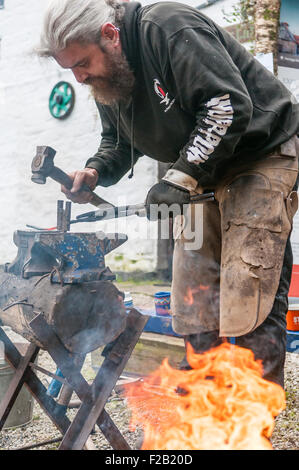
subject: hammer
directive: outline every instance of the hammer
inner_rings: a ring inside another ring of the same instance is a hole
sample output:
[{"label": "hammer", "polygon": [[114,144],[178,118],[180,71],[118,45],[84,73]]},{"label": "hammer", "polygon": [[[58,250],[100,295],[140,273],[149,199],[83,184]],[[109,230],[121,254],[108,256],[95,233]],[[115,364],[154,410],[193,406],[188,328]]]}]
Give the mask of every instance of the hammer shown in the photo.
[{"label": "hammer", "polygon": [[[31,167],[32,171],[32,175],[31,180],[38,184],[45,184],[47,177],[50,177],[70,190],[72,187],[73,183],[70,177],[63,171],[55,166],[54,165],[54,159],[56,152],[54,149],[48,146],[37,146],[37,152],[35,157],[33,158]],[[97,207],[98,207],[104,204],[114,208],[112,204],[101,198],[96,194],[85,184],[81,189],[88,192],[92,193],[92,199],[88,202]]]}]

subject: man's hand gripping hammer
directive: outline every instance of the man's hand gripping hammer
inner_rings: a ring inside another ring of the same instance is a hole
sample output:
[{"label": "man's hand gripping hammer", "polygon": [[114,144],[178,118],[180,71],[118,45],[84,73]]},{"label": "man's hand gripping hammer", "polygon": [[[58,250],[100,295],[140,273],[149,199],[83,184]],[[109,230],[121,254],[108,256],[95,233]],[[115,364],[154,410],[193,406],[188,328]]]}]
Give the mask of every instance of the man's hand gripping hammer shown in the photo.
[{"label": "man's hand gripping hammer", "polygon": [[[63,171],[54,165],[54,159],[56,152],[54,149],[48,146],[38,146],[36,156],[33,158],[31,167],[32,171],[32,175],[31,180],[36,183],[41,184],[45,184],[47,177],[50,177],[70,190],[73,184],[72,179]],[[88,192],[92,193],[92,197],[89,203],[97,207],[98,207],[104,204],[113,207],[110,203],[101,198],[96,194],[85,184],[81,189]]]}]

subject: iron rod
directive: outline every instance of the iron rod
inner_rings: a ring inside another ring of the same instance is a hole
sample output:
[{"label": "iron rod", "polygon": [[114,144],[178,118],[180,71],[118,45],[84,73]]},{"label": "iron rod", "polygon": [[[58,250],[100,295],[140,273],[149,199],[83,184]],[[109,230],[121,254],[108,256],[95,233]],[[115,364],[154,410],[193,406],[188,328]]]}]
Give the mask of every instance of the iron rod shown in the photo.
[{"label": "iron rod", "polygon": [[67,380],[62,377],[58,376],[58,375],[51,372],[39,366],[38,365],[31,362],[28,364],[33,368],[41,372],[46,375],[47,375],[60,382],[64,384],[68,384]]},{"label": "iron rod", "polygon": [[46,445],[47,445],[59,442],[62,440],[62,435],[61,437],[50,440],[49,440],[34,444],[32,444],[18,448],[14,449],[17,450],[28,450],[39,447]]}]

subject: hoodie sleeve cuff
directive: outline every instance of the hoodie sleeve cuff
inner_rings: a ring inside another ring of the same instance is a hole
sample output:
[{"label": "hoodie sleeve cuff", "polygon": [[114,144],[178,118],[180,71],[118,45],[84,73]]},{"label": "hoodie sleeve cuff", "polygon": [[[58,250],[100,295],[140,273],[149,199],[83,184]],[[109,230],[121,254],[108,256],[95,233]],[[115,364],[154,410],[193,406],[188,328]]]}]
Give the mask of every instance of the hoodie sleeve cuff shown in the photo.
[{"label": "hoodie sleeve cuff", "polygon": [[105,166],[105,163],[103,162],[101,162],[101,160],[97,158],[97,159],[90,158],[86,163],[85,168],[91,168],[97,170],[100,175],[100,172],[104,170]]},{"label": "hoodie sleeve cuff", "polygon": [[163,180],[167,182],[167,181],[188,190],[190,192],[191,192],[195,191],[198,185],[198,183],[196,179],[189,175],[181,171],[174,169],[169,169],[166,174],[162,179]]},{"label": "hoodie sleeve cuff", "polygon": [[172,170],[176,170],[186,174],[187,175],[196,180],[198,186],[203,186],[207,182],[211,182],[212,173],[213,173],[212,169],[208,167],[206,163],[204,164],[205,168],[203,168],[203,165],[195,165],[188,162],[183,158],[181,157],[172,165]]},{"label": "hoodie sleeve cuff", "polygon": [[106,164],[99,159],[97,158],[90,158],[86,163],[85,168],[89,168],[94,169],[98,172],[98,175],[97,186],[102,186],[106,187],[111,185],[115,183],[114,182],[110,180],[109,174],[107,172],[107,168]]}]

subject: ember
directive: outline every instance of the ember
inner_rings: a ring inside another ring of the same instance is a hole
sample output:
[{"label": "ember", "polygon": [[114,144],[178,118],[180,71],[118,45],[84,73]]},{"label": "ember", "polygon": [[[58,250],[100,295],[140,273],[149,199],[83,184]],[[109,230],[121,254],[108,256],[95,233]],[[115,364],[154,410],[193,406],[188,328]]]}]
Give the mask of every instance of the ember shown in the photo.
[{"label": "ember", "polygon": [[144,434],[143,450],[262,450],[273,449],[269,440],[274,427],[274,419],[285,407],[285,394],[281,387],[262,378],[262,364],[255,360],[252,351],[225,342],[219,346],[203,354],[195,354],[189,346],[187,353],[188,361],[193,368],[191,371],[173,369],[166,358],[160,367],[146,379],[131,386],[127,391],[127,399],[132,412],[132,429],[137,425],[143,426]]}]

